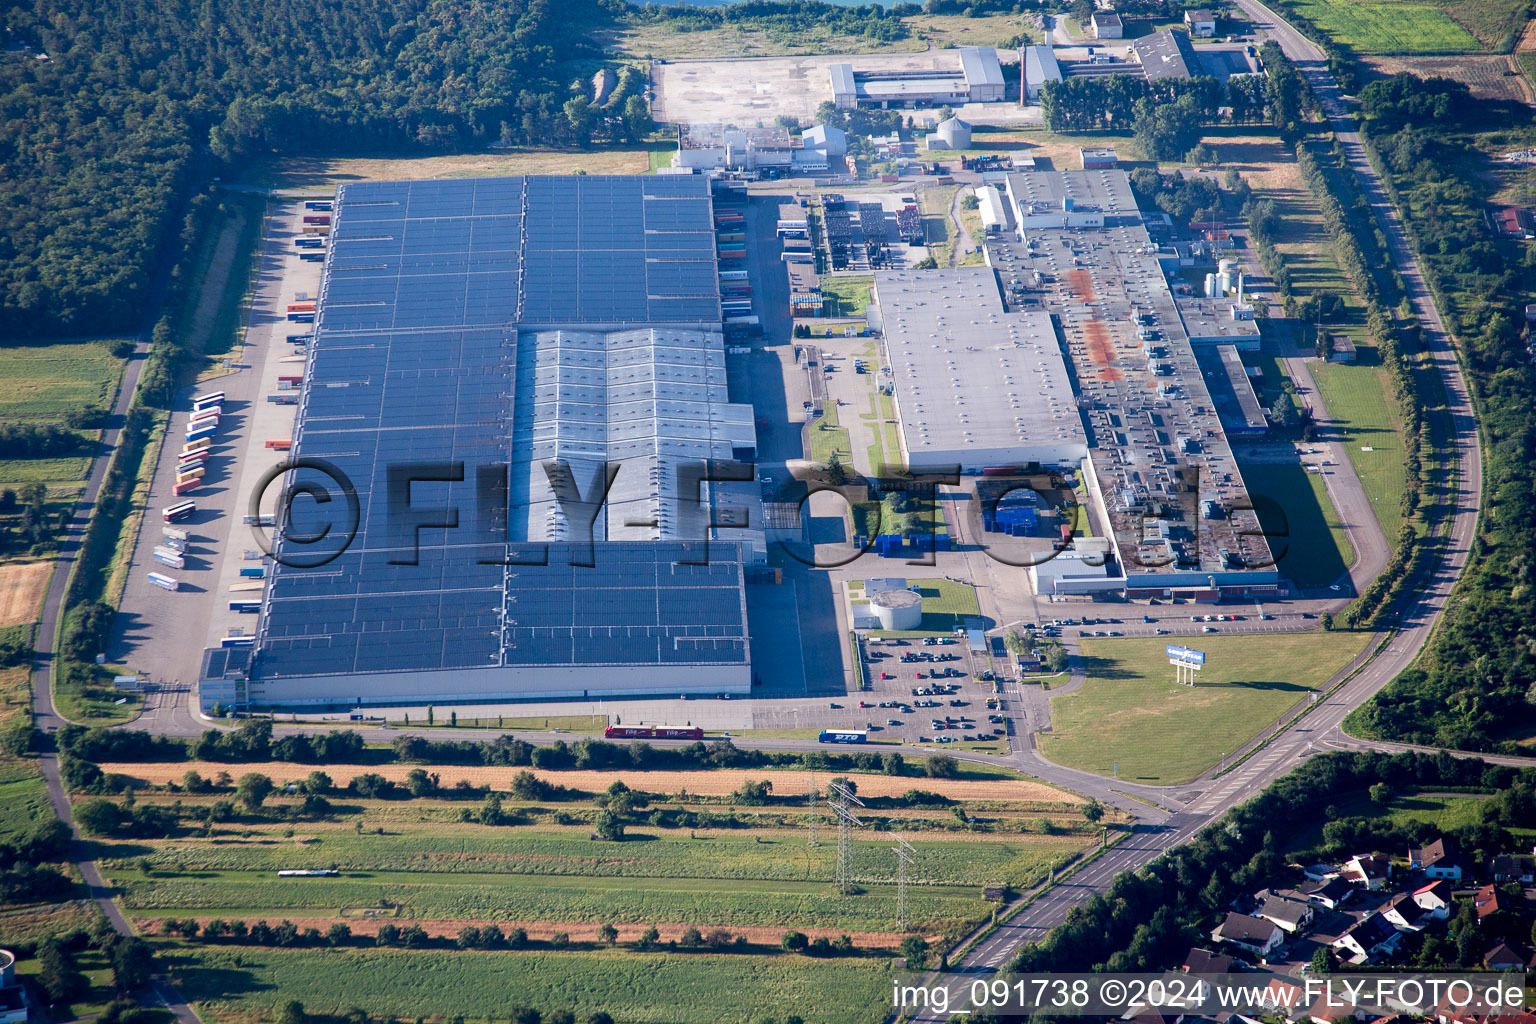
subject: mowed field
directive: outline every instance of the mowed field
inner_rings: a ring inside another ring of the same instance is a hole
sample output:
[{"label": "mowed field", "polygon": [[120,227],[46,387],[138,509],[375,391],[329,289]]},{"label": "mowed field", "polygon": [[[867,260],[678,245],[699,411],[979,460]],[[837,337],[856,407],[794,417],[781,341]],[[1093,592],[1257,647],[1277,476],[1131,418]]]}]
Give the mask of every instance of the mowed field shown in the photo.
[{"label": "mowed field", "polygon": [[728,25],[685,31],[681,23],[632,20],[620,29],[599,33],[598,40],[608,47],[634,58],[690,59],[724,57],[912,52],[927,50],[930,41],[937,46],[981,46],[1005,48],[1021,33],[1035,39],[1039,32],[1026,26],[1019,15],[991,14],[974,17],[923,14],[902,18],[910,34],[908,38],[888,43],[861,35],[841,33],[821,25],[807,24],[792,31],[747,25]]},{"label": "mowed field", "polygon": [[[12,424],[62,425],[66,414],[93,406],[105,408],[111,403],[124,363],[111,355],[109,341],[61,341],[42,345],[0,345],[0,379],[7,385],[0,393],[0,422]],[[78,454],[60,458],[0,459],[0,488],[18,489],[23,485],[41,482],[48,486],[50,501],[73,499],[82,488],[88,465],[85,448]],[[82,431],[82,437],[95,438],[97,431]]]},{"label": "mowed field", "polygon": [[1520,74],[1510,74],[1510,58],[1501,54],[1468,54],[1455,56],[1428,56],[1410,57],[1380,56],[1366,59],[1365,63],[1383,76],[1406,72],[1425,77],[1446,77],[1466,85],[1478,99],[1529,103],[1532,99],[1531,85]]},{"label": "mowed field", "polygon": [[1373,347],[1360,345],[1358,365],[1315,363],[1310,366],[1313,379],[1331,416],[1342,421],[1341,440],[1358,475],[1378,521],[1388,539],[1394,541],[1402,525],[1401,502],[1406,482],[1405,451],[1400,434],[1401,422],[1390,398],[1390,383]]},{"label": "mowed field", "polygon": [[332,188],[345,181],[370,180],[420,180],[436,178],[585,173],[594,175],[645,174],[652,169],[651,151],[676,152],[676,141],[652,142],[624,148],[602,147],[579,151],[515,148],[478,153],[410,158],[388,157],[298,158],[252,164],[241,177],[241,182],[277,188]]},{"label": "mowed field", "polygon": [[1117,772],[1120,779],[1168,784],[1190,781],[1236,752],[1310,692],[1322,686],[1364,648],[1367,635],[1316,631],[1302,634],[1206,635],[1188,643],[1207,652],[1206,664],[1195,687],[1175,684],[1162,639],[1084,639],[1080,646],[1089,679],[1079,690],[1051,699],[1052,732],[1040,736],[1042,752],[1054,762],[1106,775]]},{"label": "mowed field", "polygon": [[53,564],[47,561],[19,562],[0,563],[0,628],[33,623],[40,618],[41,607],[51,576]]},{"label": "mowed field", "polygon": [[1299,463],[1240,463],[1239,467],[1280,571],[1303,589],[1331,585],[1345,573],[1354,560],[1353,548],[1344,532],[1320,474],[1306,472]]},{"label": "mowed field", "polygon": [[299,999],[310,1013],[342,1013],[355,1006],[376,1017],[506,1019],[519,1007],[529,1006],[545,1014],[565,1008],[583,1020],[599,1009],[623,1024],[748,1024],[794,1013],[818,1024],[877,1024],[890,1014],[890,970],[888,960],[815,959],[798,955],[772,958],[726,953],[661,953],[637,956],[620,951],[522,952],[271,950],[248,947],[171,947],[161,953],[178,988],[214,1020],[249,1020],[253,1014],[266,1014],[279,1000]]},{"label": "mowed field", "polygon": [[[1292,0],[1289,6],[1315,23],[1320,29],[1339,41],[1362,53],[1381,54],[1442,53],[1478,51],[1483,46],[1474,35],[1439,7],[1414,0]],[[1473,4],[1456,5],[1471,8]]]}]

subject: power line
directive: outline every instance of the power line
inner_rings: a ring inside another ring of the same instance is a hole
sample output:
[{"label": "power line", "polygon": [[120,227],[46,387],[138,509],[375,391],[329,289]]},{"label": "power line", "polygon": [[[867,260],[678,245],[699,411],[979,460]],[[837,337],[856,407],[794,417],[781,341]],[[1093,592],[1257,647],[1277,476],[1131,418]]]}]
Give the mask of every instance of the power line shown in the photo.
[{"label": "power line", "polygon": [[895,836],[897,846],[891,847],[896,854],[898,865],[898,897],[897,930],[901,932],[911,931],[908,901],[908,869],[912,865],[915,854],[914,849],[906,839],[900,836]]},{"label": "power line", "polygon": [[811,772],[807,775],[808,783],[808,798],[809,825],[808,846],[814,848],[819,846],[818,831],[820,814],[817,805],[818,792],[815,773]]},{"label": "power line", "polygon": [[865,806],[846,782],[835,779],[828,784],[828,805],[837,819],[839,827],[836,872],[836,882],[839,893],[846,895],[851,892],[853,881],[851,835],[853,828],[861,826],[862,822],[851,809],[850,805]]}]

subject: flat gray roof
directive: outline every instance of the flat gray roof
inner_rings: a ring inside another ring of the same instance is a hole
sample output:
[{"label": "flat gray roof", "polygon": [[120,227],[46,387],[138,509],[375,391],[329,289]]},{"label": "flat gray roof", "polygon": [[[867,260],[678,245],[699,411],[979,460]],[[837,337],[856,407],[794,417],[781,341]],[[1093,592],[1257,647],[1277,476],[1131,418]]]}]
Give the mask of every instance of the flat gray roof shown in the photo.
[{"label": "flat gray roof", "polygon": [[1207,386],[1225,428],[1231,432],[1248,434],[1263,433],[1269,425],[1266,416],[1253,390],[1252,385],[1237,349],[1231,345],[1200,346],[1194,352],[1206,378]]},{"label": "flat gray roof", "polygon": [[787,129],[781,126],[745,128],[732,128],[719,123],[688,123],[679,127],[679,142],[682,149],[709,149],[722,148],[728,143],[739,145],[751,145],[757,148],[791,148],[791,140]]},{"label": "flat gray roof", "polygon": [[[1135,588],[1137,575],[1166,576],[1173,570],[1138,564],[1143,509],[1153,504],[1176,510],[1189,482],[1180,472],[1187,466],[1198,472],[1198,498],[1214,500],[1227,509],[1247,503],[1247,492],[1219,417],[1123,170],[1012,172],[1006,181],[1014,200],[1049,205],[1072,199],[1077,209],[1105,211],[1105,227],[1023,227],[1024,244],[1000,240],[988,244],[1011,249],[1010,271],[1023,281],[1035,270],[1046,276],[1044,302],[1060,314],[1092,443],[1090,450],[1122,566]],[[1202,574],[1222,570],[1225,552],[1241,556],[1249,565],[1269,560],[1269,548],[1259,531],[1257,516],[1252,511],[1235,511],[1220,519],[1201,520],[1197,536],[1175,528],[1169,540],[1189,559],[1198,551]],[[1193,450],[1182,451],[1179,438],[1190,438]]]},{"label": "flat gray roof", "polygon": [[1208,298],[1180,297],[1177,301],[1180,318],[1190,339],[1210,340],[1215,339],[1246,342],[1258,339],[1260,335],[1258,323],[1250,314],[1247,319],[1235,319],[1233,315],[1235,300],[1226,298]]},{"label": "flat gray roof", "polygon": [[1049,314],[1042,311],[1006,312],[993,270],[980,267],[921,271],[899,270],[875,272],[875,291],[900,414],[900,426],[910,453],[1013,447],[1024,453],[1033,445],[1086,445],[1069,378]]},{"label": "flat gray roof", "polygon": [[1165,30],[1135,40],[1132,45],[1149,81],[1164,78],[1189,79],[1195,71],[1196,59],[1187,34],[1181,31]]}]

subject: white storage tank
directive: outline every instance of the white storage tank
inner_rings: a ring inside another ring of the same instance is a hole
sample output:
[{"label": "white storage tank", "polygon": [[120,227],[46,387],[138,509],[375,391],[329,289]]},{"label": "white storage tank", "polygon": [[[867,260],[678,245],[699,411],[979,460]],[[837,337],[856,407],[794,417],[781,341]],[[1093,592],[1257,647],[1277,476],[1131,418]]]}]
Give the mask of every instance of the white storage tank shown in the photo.
[{"label": "white storage tank", "polygon": [[935,131],[936,136],[942,139],[948,149],[967,149],[971,146],[972,138],[972,129],[971,125],[957,117],[951,117],[939,123]]},{"label": "white storage tank", "polygon": [[1214,272],[1205,274],[1204,289],[1204,297],[1209,298],[1213,298],[1217,296],[1217,276]]},{"label": "white storage tank", "polygon": [[0,949],[0,989],[13,987],[16,983],[14,973],[15,955],[11,951]]},{"label": "white storage tank", "polygon": [[1230,274],[1236,271],[1238,267],[1238,261],[1234,258],[1221,258],[1218,263],[1218,271],[1222,273]]},{"label": "white storage tank", "polygon": [[870,603],[880,623],[882,630],[895,631],[913,630],[920,628],[922,619],[921,596],[911,590],[893,589],[870,596]]}]

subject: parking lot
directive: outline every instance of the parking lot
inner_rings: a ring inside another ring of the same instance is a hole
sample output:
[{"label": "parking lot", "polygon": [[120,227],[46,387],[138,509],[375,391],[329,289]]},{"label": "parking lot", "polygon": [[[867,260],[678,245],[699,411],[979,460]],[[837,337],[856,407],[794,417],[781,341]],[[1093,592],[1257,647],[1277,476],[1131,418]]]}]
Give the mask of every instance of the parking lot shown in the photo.
[{"label": "parking lot", "polygon": [[[282,455],[265,447],[267,438],[291,438],[295,407],[267,402],[279,374],[303,374],[304,355],[286,341],[289,333],[307,333],[311,327],[287,323],[286,306],[297,292],[317,293],[321,264],[298,260],[292,240],[302,233],[302,202],[270,206],[243,348],[224,374],[207,378],[182,392],[172,416],[149,493],[108,658],[151,680],[191,682],[197,678],[203,650],[234,630],[254,628],[256,617],[229,610],[231,599],[260,600],[263,583],[240,574],[240,569],[263,566],[256,544],[243,519],[254,484]],[[197,512],[176,525],[188,533],[184,569],[174,569],[153,561],[153,548],[163,542],[161,509],[178,501],[173,491],[193,394],[222,390],[226,395],[201,488],[179,499],[196,501]],[[147,582],[151,570],[176,578],[180,589],[171,593]],[[268,494],[268,513],[276,497]]]}]

